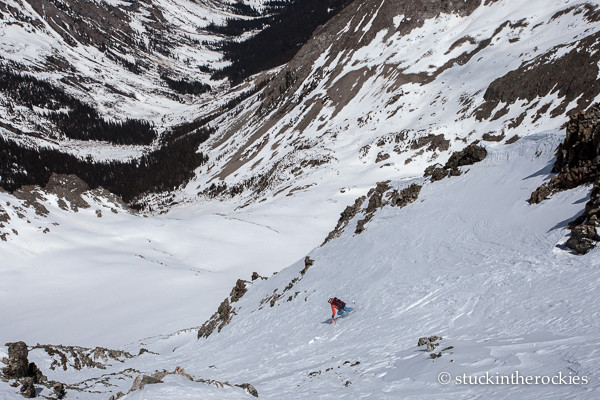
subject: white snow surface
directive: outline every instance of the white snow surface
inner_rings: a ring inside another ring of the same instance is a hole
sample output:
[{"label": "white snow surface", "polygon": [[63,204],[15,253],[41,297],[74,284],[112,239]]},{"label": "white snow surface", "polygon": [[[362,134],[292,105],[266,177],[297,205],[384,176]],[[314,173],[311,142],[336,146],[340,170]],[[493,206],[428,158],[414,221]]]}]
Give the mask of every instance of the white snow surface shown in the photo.
[{"label": "white snow surface", "polygon": [[[151,351],[123,362],[109,363],[106,370],[49,370],[51,359],[40,350],[31,351],[30,358],[52,379],[72,384],[87,380],[91,392],[69,392],[73,399],[104,398],[130,388],[133,381],[110,376],[132,367],[142,375],[181,366],[195,381],[169,374],[162,384],[147,385],[143,390],[129,393],[125,399],[239,399],[252,397],[240,387],[212,385],[197,379],[253,384],[261,398],[285,399],[344,398],[513,398],[532,399],[595,398],[600,385],[600,356],[596,349],[600,327],[598,292],[600,258],[597,249],[578,257],[564,250],[565,226],[581,212],[590,190],[585,186],[561,193],[535,206],[526,201],[533,190],[551,176],[554,150],[564,135],[557,130],[524,137],[513,145],[487,144],[488,157],[480,163],[463,168],[463,175],[432,183],[416,178],[391,182],[398,190],[414,182],[424,185],[417,201],[401,209],[388,206],[377,212],[361,235],[353,234],[356,218],[340,237],[307,253],[316,263],[301,277],[302,258],[269,279],[252,283],[247,294],[233,305],[237,312],[228,326],[199,341],[194,329],[152,337],[119,347],[136,355],[142,347]],[[64,245],[61,256],[50,240],[38,240],[36,260],[27,270],[3,267],[2,304],[11,298],[5,294],[27,289],[29,309],[16,314],[13,305],[2,307],[3,339],[53,337],[46,304],[57,304],[53,318],[72,312],[72,320],[62,326],[66,339],[76,337],[93,328],[95,337],[115,335],[113,316],[133,312],[122,328],[162,320],[166,334],[174,323],[164,316],[190,321],[181,310],[200,299],[204,278],[212,268],[193,253],[207,242],[200,229],[204,225],[218,235],[218,216],[199,218],[182,210],[126,227],[129,216],[118,213],[104,238],[86,233],[82,223],[79,250]],[[210,245],[226,263],[234,258],[232,244],[243,254],[242,236],[266,244],[274,235],[271,229],[230,219],[225,236],[231,236],[231,244],[219,236]],[[464,376],[478,377],[487,376],[578,377],[580,384],[462,385],[456,380]],[[323,324],[330,314],[327,298],[337,295],[357,310],[335,324]],[[416,344],[419,336],[442,335],[441,348],[454,347],[435,360]],[[265,245],[262,249],[274,256],[301,258],[287,253],[289,249],[311,246],[307,243],[273,250]],[[2,383],[0,393],[6,399],[18,398],[14,389]],[[101,256],[101,247],[105,253],[100,273],[86,264]],[[261,302],[274,293],[284,294],[272,307]],[[451,384],[441,385],[437,379],[444,372],[450,374]],[[145,302],[151,302],[153,312],[139,312]],[[99,283],[104,294],[99,298],[91,295]],[[53,264],[45,268],[40,259],[44,255]],[[175,287],[181,288],[181,296],[166,292]],[[73,296],[70,302],[59,303],[61,296]],[[98,383],[102,376],[116,387]],[[275,200],[266,208],[278,213]],[[60,293],[48,299],[49,287]],[[36,333],[24,334],[23,323]],[[269,227],[280,230],[287,222]],[[52,272],[58,267],[62,278]],[[297,277],[291,289],[284,290]]]},{"label": "white snow surface", "polygon": [[[348,54],[322,54],[313,66],[324,74],[310,93],[242,154],[247,163],[226,179],[231,185],[281,164],[284,173],[305,160],[329,159],[328,163],[274,184],[260,196],[210,202],[197,196],[232,160],[230,156],[246,146],[257,129],[249,123],[229,139],[218,135],[238,121],[233,113],[253,113],[258,105],[255,95],[215,123],[220,131],[200,148],[211,160],[184,189],[164,196],[180,202],[163,214],[135,215],[107,201],[88,197],[90,207],[76,212],[63,210],[55,196],[44,194],[49,216],[42,216],[8,193],[0,192],[0,205],[9,215],[7,242],[0,240],[0,360],[9,354],[5,343],[20,340],[35,343],[119,348],[137,355],[141,347],[150,351],[122,362],[106,361],[106,369],[50,369],[52,358],[38,348],[29,355],[48,377],[86,390],[68,389],[68,398],[103,399],[130,389],[134,376],[183,367],[195,381],[176,375],[127,395],[125,399],[240,399],[253,397],[240,387],[206,383],[198,379],[253,384],[261,398],[280,399],[514,398],[531,399],[596,398],[600,389],[599,316],[600,249],[578,257],[565,250],[566,224],[582,213],[590,188],[583,187],[560,193],[536,206],[526,203],[532,191],[550,178],[554,152],[565,133],[557,130],[567,118],[535,113],[546,104],[559,105],[556,92],[527,104],[513,104],[502,118],[478,122],[473,114],[490,82],[538,55],[599,29],[598,24],[584,25],[581,13],[570,12],[550,21],[552,14],[580,2],[535,0],[526,3],[510,1],[491,2],[466,18],[442,14],[405,36],[382,30],[368,45]],[[382,179],[400,189],[414,182],[423,185],[418,201],[404,208],[386,207],[378,212],[361,235],[353,235],[358,215],[339,238],[319,247],[344,208]],[[118,82],[131,89],[143,87],[134,99],[114,108],[122,115],[149,118],[164,127],[195,118],[206,103],[181,104],[150,96],[155,84],[117,75]],[[512,145],[485,142],[489,154],[483,162],[463,169],[466,174],[429,184],[421,176],[426,165],[445,161],[449,153],[488,133],[523,137]],[[524,17],[528,25],[500,30],[492,45],[462,65],[452,66],[427,85],[409,83],[387,90],[396,77],[382,74],[387,64],[415,73],[428,72],[475,45],[467,41],[446,55],[451,44],[468,35],[480,43],[505,21],[518,22]],[[296,127],[308,111],[307,102],[326,98],[329,84],[362,68],[374,71],[342,110],[329,102],[300,134]],[[214,312],[239,278],[248,279],[254,270],[270,279],[253,281],[246,296],[231,305],[237,310],[230,324],[206,339],[197,339],[196,329]],[[55,36],[35,41],[14,26],[3,25],[1,50],[19,60],[29,60],[58,46]],[[456,378],[509,375],[517,372],[522,376],[585,376],[587,385],[460,385]],[[68,142],[69,152],[98,159],[133,157],[146,149]],[[190,25],[195,17],[209,23],[199,4],[179,2],[167,16],[173,24]],[[410,150],[409,141],[430,134],[444,134],[451,144],[448,152]],[[330,314],[327,298],[337,295],[357,309],[335,325],[321,324]],[[440,350],[453,345],[436,360],[416,345],[419,336],[442,335]],[[67,57],[93,68],[91,50],[81,47]],[[0,381],[0,399],[21,399],[18,390]],[[374,25],[374,16],[344,28],[349,34]],[[405,129],[409,134],[396,153],[394,136]],[[208,110],[234,97],[217,93]],[[284,295],[272,306],[260,302],[276,293]],[[301,277],[306,254],[316,263]],[[450,373],[451,383],[443,386],[438,381],[441,372]],[[296,141],[313,144],[308,150],[296,151]],[[392,156],[384,163],[374,162],[380,152]],[[404,16],[389,16],[393,26],[402,23]],[[527,115],[519,125],[510,125],[523,111]],[[197,62],[217,55],[198,52]],[[188,6],[196,10],[192,16],[181,11]],[[105,105],[116,99],[99,96]]]}]

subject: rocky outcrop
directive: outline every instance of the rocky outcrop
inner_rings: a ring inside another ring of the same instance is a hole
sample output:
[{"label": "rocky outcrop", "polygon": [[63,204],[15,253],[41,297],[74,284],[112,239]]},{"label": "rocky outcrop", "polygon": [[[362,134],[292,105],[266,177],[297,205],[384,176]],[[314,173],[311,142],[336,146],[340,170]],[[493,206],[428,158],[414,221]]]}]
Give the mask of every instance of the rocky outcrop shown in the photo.
[{"label": "rocky outcrop", "polygon": [[367,195],[369,199],[367,206],[365,210],[365,214],[364,218],[358,221],[355,231],[356,234],[360,234],[365,230],[365,226],[372,218],[376,210],[383,207],[387,203],[383,197],[384,193],[391,189],[389,185],[389,181],[384,182],[378,182],[375,188],[370,189]]},{"label": "rocky outcrop", "polygon": [[122,362],[126,359],[133,358],[133,355],[125,351],[117,350],[113,350],[101,347],[97,347],[93,349],[76,346],[52,345],[42,345],[38,344],[32,349],[42,349],[51,357],[52,361],[50,369],[55,370],[59,368],[66,371],[70,368],[77,370],[85,368],[92,368],[105,369],[105,363],[112,361]]},{"label": "rocky outcrop", "polygon": [[[431,359],[435,359],[440,357],[447,352],[455,348],[452,346],[448,346],[444,348],[440,351],[436,353],[433,351],[441,344],[436,342],[443,340],[443,338],[434,334],[433,336],[419,338],[417,346],[419,347],[425,345],[426,347],[426,351],[428,352]],[[450,360],[451,362],[454,360]]]},{"label": "rocky outcrop", "polygon": [[369,200],[368,205],[364,211],[365,215],[363,219],[359,220],[354,234],[359,234],[363,232],[367,223],[371,220],[377,210],[382,208],[388,204],[392,206],[402,208],[412,203],[417,199],[421,189],[420,185],[414,183],[399,191],[395,189],[392,189],[388,182],[379,182],[375,188],[370,190],[368,193]]},{"label": "rocky outcrop", "polygon": [[235,386],[239,387],[245,390],[250,394],[255,397],[258,397],[258,392],[254,386],[248,383],[243,383],[241,384],[236,384]]},{"label": "rocky outcrop", "polygon": [[160,370],[162,371],[156,371],[151,375],[140,375],[136,377],[128,393],[130,393],[134,391],[143,389],[146,385],[150,384],[154,384],[163,383],[164,376],[171,375],[181,375],[185,377],[190,380],[193,380],[192,376],[185,372],[184,368],[177,366],[174,371]]},{"label": "rocky outcrop", "polygon": [[136,377],[131,388],[130,388],[129,392],[133,392],[134,391],[143,389],[145,385],[149,384],[153,384],[162,383],[162,380],[159,379],[155,377],[146,375],[143,375]]},{"label": "rocky outcrop", "polygon": [[[597,78],[599,71],[598,64],[600,57],[598,42],[600,34],[595,33],[580,41],[579,45],[570,51],[565,53],[563,48],[559,47],[552,49],[545,54],[540,55],[536,54],[534,58],[525,62],[518,68],[497,79],[490,84],[484,95],[484,102],[474,113],[479,120],[498,118],[508,111],[509,105],[514,104],[521,100],[533,101],[554,92],[560,100],[559,105],[549,113],[553,117],[564,114],[570,104],[577,103],[575,110],[582,111],[600,94],[600,82]],[[493,116],[492,112],[501,104],[506,105]]]},{"label": "rocky outcrop", "polygon": [[300,272],[302,276],[303,276],[314,263],[314,260],[312,259],[308,256],[306,256],[304,260],[305,267]]},{"label": "rocky outcrop", "polygon": [[590,251],[600,239],[596,229],[599,225],[600,209],[600,104],[595,104],[584,112],[571,115],[566,128],[566,136],[564,142],[559,145],[556,151],[556,160],[552,170],[556,175],[535,190],[531,195],[529,200],[530,204],[537,204],[555,193],[582,185],[593,185],[590,198],[585,207],[584,214],[569,224],[571,235],[565,244],[569,248],[579,254],[584,254]]},{"label": "rocky outcrop", "polygon": [[230,303],[229,298],[225,298],[219,306],[216,312],[211,316],[209,320],[204,323],[198,330],[198,338],[199,340],[201,337],[208,338],[216,328],[219,333],[222,328],[226,326],[230,322],[232,317],[235,312]]},{"label": "rocky outcrop", "polygon": [[21,385],[20,392],[25,398],[32,398],[36,397],[36,393],[35,384],[47,384],[47,379],[35,364],[28,361],[29,350],[25,342],[19,341],[20,342],[7,343],[8,351],[9,355],[8,359],[3,360],[7,366],[1,370],[5,378],[14,379]]},{"label": "rocky outcrop", "polygon": [[[235,310],[230,304],[237,302],[247,291],[246,284],[251,282],[238,279],[231,292],[229,297],[225,298],[218,308],[216,312],[199,328],[197,336],[199,340],[201,337],[208,338],[216,328],[218,333],[227,325],[230,323],[232,317],[236,314]],[[265,279],[256,273],[253,273],[252,277],[252,281],[259,279]]]},{"label": "rocky outcrop", "polygon": [[21,380],[21,385],[20,392],[23,397],[28,398],[35,398],[36,396],[36,390],[34,384],[34,379],[30,377],[26,377]]},{"label": "rocky outcrop", "polygon": [[[376,211],[387,205],[403,208],[417,199],[421,189],[420,185],[414,183],[399,191],[390,186],[390,181],[383,182],[378,182],[374,188],[370,189],[366,196],[362,196],[356,199],[353,205],[347,207],[341,214],[337,224],[333,231],[329,233],[322,246],[333,239],[340,236],[351,220],[359,214],[363,212],[364,216],[357,223],[354,234],[361,234],[366,228],[367,223],[371,220]],[[367,205],[364,209],[362,206],[368,198]]]},{"label": "rocky outcrop", "polygon": [[3,368],[4,375],[10,378],[19,378],[27,376],[29,363],[28,362],[28,349],[26,343],[22,342],[8,343],[5,345],[8,346],[9,357],[7,361],[7,367]]},{"label": "rocky outcrop", "polygon": [[322,246],[331,240],[335,238],[340,236],[343,231],[348,224],[360,211],[362,205],[366,199],[366,196],[361,196],[355,200],[354,204],[346,207],[346,208],[340,215],[340,217],[334,230],[329,233],[325,240],[322,244]]},{"label": "rocky outcrop", "polygon": [[[254,386],[249,383],[233,384],[233,385],[226,381],[225,382],[209,379],[196,379],[196,380],[181,367],[177,366],[173,371],[162,370],[156,371],[150,375],[140,375],[136,377],[128,393],[144,389],[145,386],[151,384],[158,384],[163,383],[163,379],[168,375],[181,375],[191,381],[209,384],[222,388],[235,386],[243,389],[255,397],[258,397],[258,392]],[[110,400],[116,400],[124,395],[121,393],[110,398]]]},{"label": "rocky outcrop", "polygon": [[254,386],[248,383],[236,384],[232,385],[226,381],[225,382],[209,379],[208,380],[204,379],[199,379],[195,382],[200,382],[215,386],[220,388],[233,386],[241,388],[245,390],[254,397],[258,397],[258,392]]},{"label": "rocky outcrop", "polygon": [[417,346],[419,347],[425,345],[426,345],[427,350],[428,352],[432,352],[439,344],[434,342],[440,341],[444,338],[434,335],[432,336],[419,338]]},{"label": "rocky outcrop", "polygon": [[246,285],[244,280],[238,279],[235,286],[234,287],[230,293],[230,296],[231,302],[235,302],[239,300],[247,291]]},{"label": "rocky outcrop", "polygon": [[417,200],[422,187],[417,184],[412,184],[405,188],[399,192],[395,190],[390,194],[390,204],[393,206],[402,208]]},{"label": "rocky outcrop", "polygon": [[474,164],[483,160],[487,156],[487,152],[484,147],[481,146],[476,143],[472,143],[462,150],[452,154],[449,159],[443,167],[439,166],[439,164],[433,165],[429,167],[425,170],[424,177],[430,177],[432,182],[437,181],[450,176],[458,176],[462,174],[458,167]]}]

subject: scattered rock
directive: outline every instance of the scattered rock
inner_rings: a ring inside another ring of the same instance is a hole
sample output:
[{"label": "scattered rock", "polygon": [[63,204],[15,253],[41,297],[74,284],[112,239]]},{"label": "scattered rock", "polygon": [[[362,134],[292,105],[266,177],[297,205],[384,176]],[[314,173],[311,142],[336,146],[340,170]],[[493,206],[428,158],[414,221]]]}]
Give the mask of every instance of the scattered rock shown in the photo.
[{"label": "scattered rock", "polygon": [[41,345],[37,344],[33,349],[43,349],[53,360],[49,369],[55,370],[57,368],[62,368],[65,372],[70,367],[79,370],[86,367],[91,368],[106,369],[104,363],[113,360],[121,362],[125,359],[133,358],[134,356],[127,352],[119,350],[114,350],[101,347],[97,347],[93,349],[76,346],[50,345]]},{"label": "scattered rock", "polygon": [[387,153],[380,152],[377,156],[375,162],[378,163],[386,160],[390,158],[391,156]]},{"label": "scattered rock", "polygon": [[418,343],[418,347],[425,345],[427,346],[427,352],[431,352],[440,344],[435,341],[442,340],[442,337],[437,336],[433,336],[427,337],[423,337],[419,338]]},{"label": "scattered rock", "polygon": [[251,277],[251,281],[254,281],[258,279],[264,280],[268,279],[268,278],[260,276],[257,272],[253,272]]},{"label": "scattered rock", "polygon": [[35,398],[36,396],[36,392],[34,384],[34,379],[31,377],[26,377],[21,379],[21,384],[20,393],[26,398]]},{"label": "scattered rock", "polygon": [[174,373],[175,374],[181,375],[185,377],[190,380],[194,380],[193,379],[189,374],[185,372],[184,368],[180,367],[181,366],[176,366]]},{"label": "scattered rock", "polygon": [[128,393],[138,390],[139,390],[143,389],[145,385],[149,384],[153,384],[162,383],[162,381],[152,376],[145,375],[141,375],[141,376],[136,377],[132,386]]},{"label": "scattered rock", "polygon": [[53,388],[54,393],[57,399],[62,399],[66,396],[66,392],[64,384],[59,382],[54,382],[52,386]]},{"label": "scattered rock", "polygon": [[214,385],[217,387],[222,388],[226,386],[229,387],[233,386],[241,388],[245,390],[249,393],[255,397],[258,397],[258,392],[252,384],[246,383],[231,385],[229,382],[225,381],[225,382],[209,379],[197,379],[196,382],[200,382],[212,385]]},{"label": "scattered rock", "polygon": [[490,133],[486,133],[482,135],[482,140],[492,142],[498,142],[502,141],[505,137],[505,135],[506,134],[502,133],[499,135],[494,135]]},{"label": "scattered rock", "polygon": [[235,385],[236,386],[246,390],[249,393],[253,396],[256,397],[258,397],[258,392],[253,385],[252,385],[248,383],[244,383]]},{"label": "scattered rock", "polygon": [[314,260],[312,259],[308,256],[306,256],[304,260],[305,265],[304,269],[300,271],[301,275],[303,276],[314,263]]}]

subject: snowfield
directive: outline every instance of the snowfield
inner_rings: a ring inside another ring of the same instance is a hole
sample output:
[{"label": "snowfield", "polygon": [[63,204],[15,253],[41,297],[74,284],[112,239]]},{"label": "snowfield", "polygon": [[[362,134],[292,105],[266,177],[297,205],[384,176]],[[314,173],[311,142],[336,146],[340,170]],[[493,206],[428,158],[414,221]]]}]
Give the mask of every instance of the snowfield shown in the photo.
[{"label": "snowfield", "polygon": [[[67,399],[107,400],[122,393],[125,400],[194,399],[251,399],[254,387],[260,399],[596,399],[600,390],[600,249],[579,257],[566,250],[567,224],[582,214],[592,187],[581,187],[556,194],[537,205],[527,203],[533,190],[551,178],[556,148],[564,139],[565,112],[583,102],[600,100],[594,93],[568,99],[560,87],[528,100],[519,80],[507,94],[514,102],[484,98],[493,81],[518,70],[524,73],[579,49],[593,59],[599,50],[580,47],[599,36],[599,1],[535,0],[528,2],[486,1],[469,16],[441,13],[402,33],[412,17],[385,11],[405,4],[384,1],[358,15],[342,12],[329,23],[338,31],[319,30],[294,60],[232,88],[217,82],[214,93],[180,102],[168,97],[156,71],[139,77],[111,61],[103,73],[134,97],[116,94],[101,85],[88,92],[107,116],[146,118],[163,130],[213,113],[229,102],[237,104],[209,122],[216,132],[197,149],[210,157],[189,182],[174,192],[147,195],[153,212],[138,214],[89,190],[82,198],[90,207],[75,210],[61,198],[40,189],[31,189],[47,213],[12,194],[0,190],[0,361],[9,356],[7,343],[23,340],[29,345],[29,357],[49,379],[67,384]],[[0,23],[0,51],[7,60],[32,63],[58,49],[72,64],[89,73],[102,61],[91,47],[63,48],[63,40],[46,26],[31,32],[7,21]],[[364,213],[353,217],[341,236],[321,245],[345,209],[383,180],[399,191],[413,184],[423,186],[416,201],[402,208],[388,205],[378,210],[360,235],[354,232]],[[159,1],[158,5],[179,36],[187,32],[199,41],[212,37],[196,28],[228,18],[220,2]],[[432,182],[422,176],[425,169],[477,140],[488,150],[483,162],[462,168],[463,175]],[[129,160],[152,148],[66,140],[54,145],[70,153],[99,160]],[[233,303],[232,320],[207,338],[198,338],[198,328],[216,312],[239,278],[247,281],[248,293]],[[177,57],[189,57],[191,75],[201,81],[208,76],[196,67],[223,62],[209,47],[190,50],[185,45],[171,49]],[[327,325],[332,295],[356,309],[349,317]],[[135,378],[163,371],[161,382],[130,392]],[[247,187],[239,196],[205,194],[208,187],[225,183],[228,189]],[[11,382],[0,380],[0,400],[23,399]],[[38,110],[26,109],[19,127],[35,129]],[[37,139],[0,128],[0,134],[37,147]],[[417,344],[421,337],[442,336],[432,354]],[[37,384],[38,396],[55,397],[48,388]],[[143,31],[145,16],[136,14],[134,25]],[[72,346],[47,351],[36,344]],[[249,93],[268,77],[264,92]],[[0,97],[0,114],[13,118]],[[263,7],[264,0],[247,0],[243,3]],[[305,256],[315,261],[305,274]],[[250,281],[253,271],[268,279]],[[81,366],[82,354],[94,362]],[[41,78],[59,79],[50,73],[40,73]]]},{"label": "snowfield", "polygon": [[[233,305],[237,314],[221,332],[199,340],[194,329],[142,340],[120,347],[136,356],[142,347],[149,351],[122,362],[109,362],[106,369],[50,370],[51,357],[37,348],[29,357],[52,379],[73,384],[87,380],[90,392],[69,391],[69,398],[105,399],[120,391],[126,393],[134,381],[119,376],[132,367],[132,377],[182,367],[194,382],[180,375],[167,375],[163,383],[146,385],[143,390],[129,393],[125,399],[232,399],[253,398],[242,388],[207,382],[251,383],[262,398],[282,399],[395,398],[433,399],[446,398],[596,398],[599,387],[600,361],[596,346],[600,329],[598,290],[600,276],[598,250],[576,257],[563,249],[566,223],[578,216],[589,194],[588,187],[561,193],[533,207],[526,201],[533,190],[550,176],[554,150],[564,135],[556,130],[526,137],[511,145],[487,144],[488,156],[483,162],[463,168],[463,175],[431,183],[420,178],[391,182],[398,189],[414,182],[424,185],[416,202],[403,208],[387,206],[377,212],[361,235],[353,234],[357,216],[340,237],[308,253],[315,263],[302,277],[303,259],[264,281],[254,281],[246,295]],[[338,296],[356,308],[352,314],[333,325],[323,324],[330,312],[327,297]],[[487,379],[505,376],[538,377],[539,384],[461,384],[487,375]],[[417,342],[421,336],[441,335],[439,351],[443,356],[433,359]],[[185,291],[185,275],[176,268],[164,267],[168,275],[145,269],[144,279],[178,279]],[[149,289],[144,280],[125,295],[112,292],[114,312],[119,313],[117,304],[131,304],[129,297]],[[177,304],[163,297],[154,305],[158,314],[179,313]],[[14,389],[2,383],[0,393],[7,399],[20,398]],[[556,376],[579,384],[542,384]],[[284,294],[272,307],[263,301],[275,293]],[[44,320],[39,310],[31,309],[26,320]],[[69,289],[85,284],[89,278],[82,276],[69,283]],[[12,322],[17,318],[4,306],[2,320]],[[156,318],[151,314],[140,314],[132,324]],[[82,310],[94,303],[85,297],[80,302]],[[226,244],[215,240],[214,247],[222,246],[227,260]],[[99,320],[110,318],[110,312],[96,315]],[[102,377],[115,387],[99,382]],[[79,325],[75,319],[67,329]],[[443,386],[438,380],[451,379]]]}]

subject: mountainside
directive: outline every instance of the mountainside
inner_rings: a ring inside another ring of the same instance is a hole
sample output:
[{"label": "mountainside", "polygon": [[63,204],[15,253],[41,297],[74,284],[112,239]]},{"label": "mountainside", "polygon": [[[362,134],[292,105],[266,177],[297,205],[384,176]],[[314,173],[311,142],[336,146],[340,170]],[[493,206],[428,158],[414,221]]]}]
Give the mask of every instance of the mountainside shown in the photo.
[{"label": "mountainside", "polygon": [[[599,389],[598,330],[598,219],[600,215],[600,83],[600,1],[536,0],[521,4],[511,0],[419,1],[380,0],[311,2],[217,1],[76,2],[4,0],[0,6],[0,130],[0,323],[1,397],[10,399],[33,395],[87,399],[260,398],[548,398],[592,398]],[[356,309],[347,318],[328,325],[329,297],[338,296]],[[464,384],[468,377],[514,377],[514,373],[538,379],[535,383]],[[307,25],[292,36],[285,26]]]},{"label": "mountainside", "polygon": [[250,187],[256,198],[262,191],[288,193],[291,188],[313,184],[319,179],[310,177],[311,171],[331,168],[343,175],[350,165],[360,165],[362,170],[380,170],[377,174],[383,179],[400,175],[409,176],[420,173],[421,161],[428,163],[445,162],[450,153],[476,140],[508,142],[532,133],[560,126],[567,121],[566,113],[586,109],[598,96],[597,3],[534,2],[518,6],[510,2],[409,2],[374,1],[353,3],[315,33],[313,37],[264,89],[218,121],[218,130],[201,147],[211,158],[190,186],[201,189],[214,183],[221,193],[234,194]]},{"label": "mountainside", "polygon": [[[594,349],[598,334],[598,258],[596,249],[582,257],[573,256],[561,246],[565,239],[564,222],[579,212],[590,188],[579,188],[560,193],[536,206],[525,201],[533,189],[548,179],[554,150],[562,137],[562,132],[546,132],[525,138],[512,145],[492,144],[486,146],[487,157],[478,164],[461,168],[463,175],[432,182],[421,178],[391,182],[381,195],[421,185],[416,201],[402,207],[389,204],[374,211],[363,232],[355,235],[355,228],[365,215],[363,210],[350,220],[339,236],[269,279],[240,283],[218,312],[231,321],[204,338],[194,329],[146,339],[121,347],[121,353],[99,348],[32,346],[27,356],[46,377],[39,377],[41,394],[50,395],[55,382],[62,382],[70,397],[86,399],[117,397],[128,399],[207,398],[223,399],[262,398],[329,398],[354,397],[389,398],[463,398],[467,396],[494,398],[516,397],[521,398],[594,398],[598,389],[599,361]],[[356,309],[334,324],[325,323],[331,312],[326,298],[336,295]],[[465,384],[466,377],[473,379],[512,379],[514,384]],[[430,352],[416,345],[421,337],[431,337],[437,347]],[[5,383],[0,387],[6,399],[21,398]],[[535,384],[520,384],[516,377],[541,380]],[[177,306],[158,305],[176,313]]]}]

